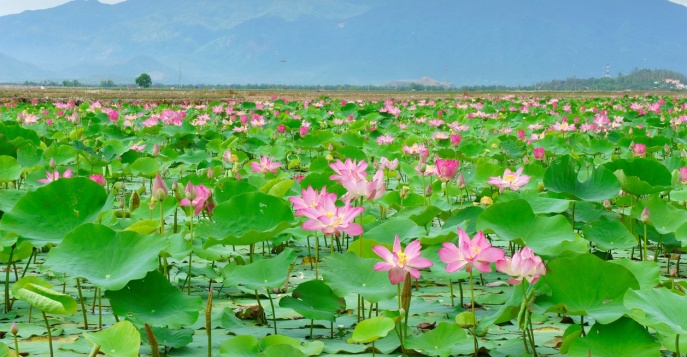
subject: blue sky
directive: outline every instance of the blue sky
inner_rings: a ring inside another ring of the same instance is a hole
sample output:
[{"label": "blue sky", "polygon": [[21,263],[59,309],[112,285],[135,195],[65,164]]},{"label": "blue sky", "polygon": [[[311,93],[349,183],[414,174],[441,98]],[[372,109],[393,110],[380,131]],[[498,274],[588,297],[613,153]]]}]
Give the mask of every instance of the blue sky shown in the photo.
[{"label": "blue sky", "polygon": [[[70,0],[0,0],[0,16],[19,13],[26,10],[34,10],[54,7],[72,1]],[[97,0],[103,3],[112,4],[121,2],[125,0]]]}]

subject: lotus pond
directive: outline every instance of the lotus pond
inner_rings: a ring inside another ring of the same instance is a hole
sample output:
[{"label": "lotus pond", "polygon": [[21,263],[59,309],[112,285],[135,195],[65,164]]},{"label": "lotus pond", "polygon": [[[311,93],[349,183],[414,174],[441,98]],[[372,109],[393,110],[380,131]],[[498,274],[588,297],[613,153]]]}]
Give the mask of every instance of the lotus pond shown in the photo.
[{"label": "lotus pond", "polygon": [[279,98],[186,105],[108,101],[5,103],[0,109],[0,237],[3,301],[0,319],[0,356],[96,356],[327,356],[331,355],[522,356],[669,356],[687,352],[687,285],[680,262],[687,240],[687,98],[651,95],[595,98],[538,97],[509,95],[418,100],[343,100],[326,97],[296,101]]}]

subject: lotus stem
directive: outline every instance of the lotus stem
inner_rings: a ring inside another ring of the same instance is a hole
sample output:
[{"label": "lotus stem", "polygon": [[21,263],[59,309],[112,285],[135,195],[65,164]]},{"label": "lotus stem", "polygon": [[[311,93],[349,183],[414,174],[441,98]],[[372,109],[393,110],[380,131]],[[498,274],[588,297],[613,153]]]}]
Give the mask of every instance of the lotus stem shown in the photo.
[{"label": "lotus stem", "polygon": [[680,334],[676,334],[675,342],[676,352],[676,356],[679,357],[680,355],[679,338]]},{"label": "lotus stem", "polygon": [[96,357],[98,355],[101,345],[97,344],[95,345],[94,345],[88,357]]},{"label": "lotus stem", "polygon": [[52,357],[54,356],[53,352],[52,337],[51,330],[47,316],[44,311],[41,311],[46,325],[48,338],[49,345],[49,349],[50,355]]},{"label": "lotus stem", "polygon": [[206,317],[206,330],[208,345],[208,357],[212,357],[212,324],[211,326],[212,320],[212,302],[214,291],[212,286],[210,286],[206,308],[205,319]]},{"label": "lotus stem", "polygon": [[152,329],[148,323],[145,323],[145,329],[147,338],[151,347],[151,353],[153,357],[159,357],[159,345],[157,340],[152,330]]},{"label": "lotus stem", "polygon": [[476,324],[475,306],[475,302],[473,282],[473,274],[471,269],[469,277],[469,282],[471,294],[471,309],[473,317],[473,330],[472,332],[475,351],[475,356],[477,356],[478,355],[479,345],[477,338],[476,331],[477,322]]},{"label": "lotus stem", "polygon": [[16,244],[12,244],[6,269],[5,286],[5,308],[4,312],[7,313],[10,309],[9,285],[9,284],[11,265],[11,263],[13,256],[14,251]]},{"label": "lotus stem", "polygon": [[268,297],[271,307],[273,318],[273,322],[274,334],[276,335],[278,334],[277,329],[276,317],[276,313],[273,300],[271,296],[270,289],[268,288],[266,288]]},{"label": "lotus stem", "polygon": [[99,309],[98,326],[99,329],[102,329],[102,292],[101,288],[98,288],[98,305]]},{"label": "lotus stem", "polygon": [[449,278],[449,287],[450,293],[451,307],[453,307],[455,306],[454,297],[453,286],[452,279]]},{"label": "lotus stem", "polygon": [[317,234],[317,232],[315,232],[315,280],[319,280],[318,270],[319,264],[319,238]]},{"label": "lotus stem", "polygon": [[82,312],[84,321],[84,330],[88,330],[87,314],[86,309],[86,308],[82,293],[82,290],[79,278],[76,278],[77,289]]},{"label": "lotus stem", "polygon": [[36,248],[33,248],[31,254],[27,260],[27,262],[21,276],[21,278],[23,278],[28,270],[28,268],[31,262],[32,257],[33,257],[36,252]]},{"label": "lotus stem", "polygon": [[643,236],[644,242],[644,261],[648,261],[647,242],[648,244],[647,231],[647,224],[645,223],[643,224],[644,232],[644,238]]},{"label": "lotus stem", "polygon": [[187,292],[190,297],[191,292],[191,288],[192,268],[193,244],[194,235],[193,218],[193,210],[192,213],[190,220],[190,241],[191,249],[189,254],[188,275],[188,283]]}]

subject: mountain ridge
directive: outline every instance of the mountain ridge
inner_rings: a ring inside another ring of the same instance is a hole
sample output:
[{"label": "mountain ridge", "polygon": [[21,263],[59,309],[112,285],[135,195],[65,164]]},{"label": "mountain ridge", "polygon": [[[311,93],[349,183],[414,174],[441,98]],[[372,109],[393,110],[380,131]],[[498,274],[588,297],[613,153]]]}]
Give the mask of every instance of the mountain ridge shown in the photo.
[{"label": "mountain ridge", "polygon": [[667,68],[687,74],[687,44],[683,39],[687,33],[680,25],[687,16],[687,7],[667,1],[637,0],[580,1],[573,3],[541,0],[521,1],[485,0],[481,2],[428,0],[419,5],[416,1],[306,0],[295,3],[284,0],[226,1],[132,0],[110,5],[91,0],[76,0],[54,8],[0,17],[0,54],[0,82],[15,79],[17,62],[36,67],[25,80],[96,78],[136,78],[140,71],[157,73],[154,82],[176,84],[181,76],[183,83],[236,84],[257,83],[311,84],[380,84],[410,78],[430,77],[457,85],[523,85],[557,78],[602,76],[608,63],[613,74],[639,68]]}]

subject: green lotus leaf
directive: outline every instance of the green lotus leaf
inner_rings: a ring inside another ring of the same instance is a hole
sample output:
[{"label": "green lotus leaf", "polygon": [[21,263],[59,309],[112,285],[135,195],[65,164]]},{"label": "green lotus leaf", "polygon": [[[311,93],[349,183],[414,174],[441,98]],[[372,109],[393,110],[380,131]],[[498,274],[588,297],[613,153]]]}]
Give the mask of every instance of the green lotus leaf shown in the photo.
[{"label": "green lotus leaf", "polygon": [[[282,357],[287,356],[300,357],[304,357],[308,356],[295,347],[290,345],[282,344],[270,346],[258,355],[260,357]],[[320,342],[319,340],[315,342]]]},{"label": "green lotus leaf", "polygon": [[[467,336],[464,329],[453,323],[441,322],[433,329],[420,335],[409,336],[405,343],[405,347],[412,349],[424,355],[431,356],[437,356],[446,357],[450,355],[453,348],[462,341],[467,340]],[[450,340],[452,343],[445,343]]]},{"label": "green lotus leaf", "polygon": [[[260,348],[263,352],[261,356],[265,354],[274,347],[281,345],[286,345],[292,347],[306,356],[313,356],[321,354],[324,348],[324,344],[322,341],[302,342],[292,337],[281,335],[270,335],[261,339],[259,343]],[[290,356],[293,354],[288,354],[286,355]],[[284,355],[278,357],[283,357]]]},{"label": "green lotus leaf", "polygon": [[589,315],[600,323],[607,324],[616,320],[627,312],[623,304],[623,298],[627,289],[639,289],[639,283],[632,273],[623,266],[604,261],[591,254],[585,253],[572,258],[560,258],[552,259],[547,265],[547,274],[540,279],[540,283],[548,285],[551,290],[551,294],[538,297],[536,303],[548,312],[556,312],[571,315]]},{"label": "green lotus leaf", "polygon": [[338,313],[344,310],[346,306],[345,300],[335,295],[331,288],[323,282],[319,280],[312,280],[300,284],[293,292],[291,297],[287,296],[280,299],[278,306],[292,309],[306,318],[314,320],[325,320],[334,322]]},{"label": "green lotus leaf", "polygon": [[131,322],[125,320],[116,323],[113,325],[98,332],[84,332],[83,335],[92,345],[100,345],[100,352],[112,357],[134,357],[139,356],[141,340],[141,334]]},{"label": "green lotus leaf", "polygon": [[[165,346],[171,348],[178,349],[188,345],[193,341],[194,330],[189,328],[176,329],[172,329],[160,327],[153,327],[150,327],[159,345]],[[143,337],[146,333],[145,328],[140,328],[139,332]],[[143,343],[149,343],[146,338]]]},{"label": "green lotus leaf", "polygon": [[583,234],[586,239],[596,244],[601,250],[624,249],[633,247],[637,244],[637,240],[622,222],[615,220],[611,220],[606,217],[602,217],[601,219],[587,223],[582,229]]},{"label": "green lotus leaf", "polygon": [[581,337],[574,340],[570,346],[568,354],[572,356],[580,356],[589,355],[601,357],[651,357],[660,355],[660,344],[656,342],[652,335],[641,325],[629,318],[623,317],[609,324],[595,323],[585,337]]},{"label": "green lotus leaf", "polygon": [[13,157],[4,155],[0,155],[0,183],[5,183],[14,181],[19,179],[21,175],[23,168],[21,164]]},{"label": "green lotus leaf", "polygon": [[126,316],[134,322],[140,324],[148,323],[152,326],[159,326],[180,327],[194,324],[198,320],[199,312],[203,307],[201,298],[197,296],[189,296],[183,293],[169,282],[159,271],[155,270],[148,273],[144,279],[130,281],[123,289],[115,291],[105,291],[105,297],[110,301],[113,311],[120,316]]},{"label": "green lotus leaf", "polygon": [[412,239],[417,238],[426,234],[425,229],[419,226],[412,220],[405,218],[398,218],[394,217],[387,220],[363,233],[364,238],[375,240],[382,243],[393,243],[396,235],[398,235],[401,242],[407,243]]},{"label": "green lotus leaf", "polygon": [[140,157],[133,162],[129,167],[129,169],[133,175],[138,176],[149,178],[154,178],[159,171],[158,164],[154,158],[150,157]]},{"label": "green lotus leaf", "polygon": [[222,271],[226,284],[235,286],[242,285],[249,289],[272,288],[279,288],[285,284],[287,277],[288,266],[293,263],[297,255],[292,249],[287,248],[274,258],[262,259],[246,265],[228,264]]},{"label": "green lotus leaf", "polygon": [[215,207],[213,211],[213,222],[204,222],[198,225],[197,234],[210,237],[204,247],[209,247],[216,244],[247,245],[274,238],[278,233],[291,226],[294,219],[293,212],[289,203],[282,199],[259,192],[251,192],[235,196]]},{"label": "green lotus leaf", "polygon": [[625,293],[624,300],[625,307],[630,311],[629,315],[636,321],[645,326],[664,334],[687,334],[687,299],[683,296],[675,293],[665,288],[657,288],[659,289],[629,290]]},{"label": "green lotus leaf", "polygon": [[39,310],[49,314],[73,315],[77,310],[77,303],[75,299],[68,295],[57,292],[48,287],[30,282],[24,283],[21,280],[16,283],[20,287],[12,289],[14,297],[25,301],[30,305]]},{"label": "green lotus leaf", "polygon": [[635,195],[642,195],[660,192],[672,189],[672,176],[666,167],[661,163],[654,160],[643,158],[636,158],[630,160],[620,159],[609,162],[603,165],[609,170],[615,173],[619,181],[623,191]]},{"label": "green lotus leaf", "polygon": [[575,198],[587,201],[601,201],[612,198],[617,197],[620,191],[620,183],[613,173],[602,166],[592,169],[588,178],[583,183],[578,180],[579,174],[575,162],[568,154],[553,160],[544,175],[544,184],[547,189],[553,192],[564,193]]},{"label": "green lotus leaf", "polygon": [[158,255],[168,244],[166,240],[158,235],[145,236],[132,231],[116,232],[106,226],[88,223],[78,227],[66,235],[61,244],[51,250],[46,259],[45,265],[56,273],[62,273],[87,279],[95,286],[107,290],[118,290],[124,288],[129,281],[144,278],[148,272],[158,268]]},{"label": "green lotus leaf", "polygon": [[60,179],[26,194],[17,202],[11,210],[3,215],[0,224],[0,230],[14,232],[30,241],[37,247],[50,243],[60,243],[66,233],[82,224],[95,221],[102,210],[106,207],[108,200],[104,188],[90,179],[80,177],[68,179]]},{"label": "green lotus leaf", "polygon": [[364,320],[357,324],[352,334],[352,337],[348,339],[348,343],[367,343],[375,341],[380,338],[385,337],[395,327],[395,323],[393,319],[382,315],[376,317]]},{"label": "green lotus leaf", "polygon": [[367,259],[358,257],[355,253],[349,252],[344,255],[334,255],[323,258],[327,268],[321,271],[325,282],[330,286],[337,296],[344,296],[354,293],[359,293],[369,302],[374,303],[391,298],[397,294],[397,289],[389,281],[387,272],[380,272],[372,270],[374,266],[380,259]]},{"label": "green lotus leaf", "polygon": [[239,335],[232,338],[228,339],[221,343],[220,348],[220,355],[228,357],[257,357],[260,351],[259,341],[256,337],[249,335]]},{"label": "green lotus leaf", "polygon": [[[666,234],[675,233],[687,220],[687,210],[674,203],[670,203],[662,199],[657,195],[653,195],[648,198],[640,201],[649,212],[650,216],[649,221],[654,227],[659,234]],[[641,213],[643,209],[640,205],[636,205],[634,208],[632,213],[635,218],[641,218]]]},{"label": "green lotus leaf", "polygon": [[524,200],[519,199],[495,203],[484,211],[477,220],[477,230],[491,230],[502,239],[513,241],[519,244],[529,246],[537,255],[556,256],[566,251],[577,252],[584,252],[587,248],[586,242],[582,239],[575,236],[568,220],[563,215],[545,216],[535,216],[529,204]]}]

